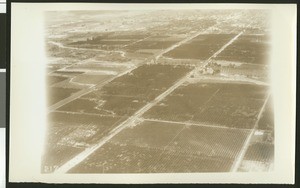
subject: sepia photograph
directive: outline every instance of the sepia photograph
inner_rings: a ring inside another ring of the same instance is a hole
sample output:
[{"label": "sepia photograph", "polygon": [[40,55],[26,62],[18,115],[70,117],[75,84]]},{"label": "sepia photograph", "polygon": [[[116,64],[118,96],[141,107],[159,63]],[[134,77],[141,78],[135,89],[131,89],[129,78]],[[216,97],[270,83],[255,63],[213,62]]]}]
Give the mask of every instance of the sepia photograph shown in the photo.
[{"label": "sepia photograph", "polygon": [[269,12],[264,10],[148,10],[146,11],[62,11],[45,13],[45,40],[48,60],[47,69],[48,121],[45,153],[43,157],[42,170],[46,173],[157,173],[191,172],[271,171],[273,167],[274,151],[274,135],[273,108],[269,82],[269,63],[268,59],[270,47],[269,22]]},{"label": "sepia photograph", "polygon": [[[294,65],[293,56],[285,62],[285,68],[278,68],[283,62],[277,56],[277,49],[289,44],[277,45],[274,23],[274,9],[279,7],[257,6],[207,6],[177,6],[173,8],[152,5],[146,8],[106,5],[91,8],[87,6],[64,8],[58,5],[42,9],[38,12],[40,23],[30,35],[36,35],[38,43],[35,48],[39,65],[32,63],[30,67],[40,71],[37,76],[32,71],[31,87],[42,91],[36,93],[28,92],[30,97],[36,102],[24,102],[34,108],[35,116],[23,116],[36,131],[37,135],[29,142],[38,142],[37,150],[29,155],[37,160],[36,166],[38,177],[67,177],[68,181],[58,178],[58,182],[70,182],[70,177],[102,177],[120,175],[132,176],[181,175],[191,178],[198,174],[193,180],[186,179],[182,182],[229,182],[228,178],[241,175],[241,178],[232,182],[245,182],[247,178],[256,174],[268,177],[265,182],[272,182],[271,177],[279,173],[281,168],[287,168],[288,178],[281,177],[283,182],[289,182],[293,171],[293,140],[294,128],[293,111],[287,116],[277,117],[278,112],[287,108],[292,109],[294,103],[288,102],[282,106],[279,99],[285,88],[278,89],[277,85],[285,85],[294,96],[294,85],[285,84],[294,78],[278,78],[278,71],[289,71]],[[22,69],[17,64],[12,64],[12,94],[20,92],[17,76]],[[20,16],[12,13],[12,28],[22,27],[20,23],[15,21]],[[22,41],[30,41],[21,37],[12,42],[12,47]],[[26,7],[14,5],[21,8],[20,14],[27,12]],[[209,175],[217,177],[216,181],[208,179]],[[16,172],[16,165],[11,165],[12,172]],[[18,157],[14,154],[10,160],[15,161]],[[156,182],[174,182],[161,179]],[[75,178],[72,182],[85,182]],[[290,6],[284,12],[295,8]],[[12,109],[17,109],[12,107],[11,114],[17,114]],[[203,174],[204,180],[198,180]],[[57,182],[52,179],[45,182]],[[12,119],[12,124],[19,124]],[[286,126],[280,123],[285,120]],[[23,61],[16,58],[15,62]],[[288,147],[282,146],[288,142]]]}]

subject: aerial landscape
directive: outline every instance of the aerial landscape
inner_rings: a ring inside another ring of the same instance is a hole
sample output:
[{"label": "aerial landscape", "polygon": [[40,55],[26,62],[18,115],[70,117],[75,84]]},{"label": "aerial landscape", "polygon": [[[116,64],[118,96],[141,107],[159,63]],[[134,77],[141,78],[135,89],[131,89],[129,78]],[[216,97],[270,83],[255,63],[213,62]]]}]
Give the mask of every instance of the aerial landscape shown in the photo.
[{"label": "aerial landscape", "polygon": [[274,169],[274,121],[272,97],[270,81],[270,64],[269,57],[271,46],[269,15],[266,10],[229,10],[191,9],[187,10],[110,10],[88,11],[50,11],[45,13],[45,42],[47,58],[46,82],[47,96],[47,121],[46,138],[41,169],[43,173],[190,173],[225,172],[268,172]]}]

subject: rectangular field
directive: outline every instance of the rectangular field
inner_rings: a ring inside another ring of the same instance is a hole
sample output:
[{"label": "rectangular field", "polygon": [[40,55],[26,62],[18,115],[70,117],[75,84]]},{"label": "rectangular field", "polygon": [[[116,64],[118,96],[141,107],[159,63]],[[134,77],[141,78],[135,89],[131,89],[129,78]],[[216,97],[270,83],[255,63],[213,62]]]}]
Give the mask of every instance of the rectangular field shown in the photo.
[{"label": "rectangular field", "polygon": [[100,84],[109,79],[113,76],[112,75],[102,74],[94,74],[91,73],[87,74],[82,74],[75,77],[72,80],[73,83],[84,84],[82,85],[87,84],[91,84],[95,85]]},{"label": "rectangular field", "polygon": [[178,42],[178,40],[168,40],[166,41],[162,39],[160,40],[151,40],[153,41],[147,40],[141,41],[131,45],[127,46],[126,49],[127,50],[131,52],[134,52],[138,50],[145,49],[161,49],[159,50],[165,49],[169,47]]},{"label": "rectangular field", "polygon": [[239,62],[255,64],[268,64],[268,61],[267,57],[269,56],[270,45],[268,42],[268,36],[262,35],[242,35],[217,56],[218,61],[219,60],[224,60],[228,61]]},{"label": "rectangular field", "polygon": [[129,116],[133,114],[139,109],[146,104],[145,102],[133,97],[114,96],[106,95],[102,95],[94,98],[79,98],[63,106],[58,109],[60,111],[74,112],[83,113],[90,113],[102,115],[121,116]]},{"label": "rectangular field", "polygon": [[47,90],[48,104],[49,106],[54,104],[70,96],[74,93],[78,92],[80,90],[78,89],[72,88],[68,88],[52,87],[48,87]]},{"label": "rectangular field", "polygon": [[181,45],[173,50],[165,54],[164,56],[171,58],[178,59],[196,59],[205,60],[212,56],[215,52],[216,52],[224,45],[232,39],[235,35],[236,34],[202,34],[204,35],[200,35],[193,39],[189,42],[185,44]]},{"label": "rectangular field", "polygon": [[257,130],[251,140],[241,164],[239,167],[238,171],[248,172],[255,171],[269,171],[273,168],[274,160],[274,136],[272,131],[267,131]]},{"label": "rectangular field", "polygon": [[93,72],[97,73],[98,72],[104,74],[110,75],[114,75],[117,74],[117,73],[125,70],[128,69],[127,64],[120,64],[122,63],[117,64],[112,62],[112,63],[107,62],[103,63],[99,62],[87,62],[89,63],[77,64],[72,66],[65,69],[67,71],[86,72]]},{"label": "rectangular field", "polygon": [[53,84],[58,83],[67,79],[67,77],[59,76],[47,76],[47,86],[49,86]]},{"label": "rectangular field", "polygon": [[43,171],[48,173],[54,170],[64,163],[69,160],[74,156],[78,154],[86,148],[94,144],[122,121],[125,119],[118,117],[110,117],[93,115],[64,113],[58,112],[54,112],[48,115],[49,122],[47,128],[45,151],[43,159]]},{"label": "rectangular field", "polygon": [[271,97],[268,101],[260,119],[258,123],[258,129],[265,130],[274,131],[274,118],[273,105]]},{"label": "rectangular field", "polygon": [[58,109],[64,111],[92,113],[107,115],[129,116],[147,103],[152,100],[169,87],[191,69],[189,66],[178,66],[166,65],[153,64],[149,65],[144,65],[127,74],[115,79],[103,87],[69,103]]},{"label": "rectangular field", "polygon": [[221,83],[212,83],[198,82],[200,83],[187,84],[182,86],[177,89],[166,98],[144,114],[144,118],[155,119],[184,122],[192,122],[238,128],[253,128],[257,116],[262,106],[267,93],[267,88],[263,86],[247,84]]},{"label": "rectangular field", "polygon": [[229,170],[235,158],[242,146],[249,131],[232,130],[228,129],[219,129],[207,127],[187,126],[183,124],[179,124],[152,122],[145,121],[133,127],[130,127],[124,130],[113,138],[107,143],[78,165],[69,171],[69,173],[159,173],[182,172],[225,172]]},{"label": "rectangular field", "polygon": [[220,74],[223,76],[238,76],[245,77],[253,79],[258,80],[265,82],[268,82],[270,79],[270,68],[269,66],[257,64],[233,63],[229,61],[217,61],[217,64],[221,64],[220,70]]}]

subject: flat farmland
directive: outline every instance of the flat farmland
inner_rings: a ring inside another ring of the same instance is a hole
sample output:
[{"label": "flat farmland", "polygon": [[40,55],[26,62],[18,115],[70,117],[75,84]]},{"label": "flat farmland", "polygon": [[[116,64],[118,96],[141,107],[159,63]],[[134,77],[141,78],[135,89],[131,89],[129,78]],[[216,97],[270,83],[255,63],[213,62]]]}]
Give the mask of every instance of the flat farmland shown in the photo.
[{"label": "flat farmland", "polygon": [[257,64],[245,64],[243,63],[239,65],[233,64],[230,65],[230,62],[227,61],[227,65],[222,65],[222,63],[221,62],[220,74],[224,76],[236,76],[236,75],[240,76],[244,76],[248,78],[249,78],[266,82],[270,79],[269,70],[270,72],[270,68],[271,67]]},{"label": "flat farmland", "polygon": [[274,118],[273,105],[271,97],[268,101],[266,106],[258,123],[258,129],[273,131],[274,131]]},{"label": "flat farmland", "polygon": [[52,87],[48,87],[47,89],[48,105],[52,105],[66,98],[79,91],[81,90],[73,88],[68,88]]},{"label": "flat farmland", "polygon": [[221,83],[212,83],[198,82],[200,83],[187,84],[182,86],[177,89],[166,98],[158,104],[145,113],[144,118],[170,121],[189,122],[193,122],[221,126],[237,128],[244,128],[248,129],[253,127],[257,116],[262,106],[267,93],[267,88],[263,86],[247,84]]},{"label": "flat farmland", "polygon": [[215,52],[216,52],[224,45],[232,39],[235,35],[236,34],[204,34],[196,37],[189,42],[182,45],[163,55],[166,57],[177,59],[196,59],[205,60],[212,56]]},{"label": "flat farmland", "polygon": [[250,145],[245,155],[244,160],[258,161],[261,162],[269,162],[273,160],[274,152],[274,145],[270,143],[266,143],[256,142]]},{"label": "flat farmland", "polygon": [[243,159],[238,169],[238,171],[246,172],[257,171],[268,171],[273,168],[274,160],[274,149],[273,137],[272,133],[268,133],[267,135],[266,133],[265,139],[261,141],[255,141],[255,136],[253,140],[253,137]]},{"label": "flat farmland", "polygon": [[75,114],[56,112],[49,114],[49,120],[47,128],[46,143],[45,147],[46,151],[45,156],[43,159],[43,164],[44,168],[43,171],[48,173],[54,170],[74,156],[78,154],[86,148],[90,146],[96,142],[100,139],[118,124],[123,118],[99,116],[83,114]]},{"label": "flat farmland", "polygon": [[149,65],[143,65],[129,73],[115,79],[101,88],[83,96],[59,108],[62,111],[66,111],[90,113],[94,113],[108,115],[128,116],[132,114],[161,93],[173,84],[176,80],[180,78],[191,69],[189,66],[176,66],[166,65],[153,64]]},{"label": "flat farmland", "polygon": [[124,47],[133,43],[135,43],[143,39],[148,37],[148,35],[146,34],[128,34],[116,33],[114,34],[108,34],[97,36],[90,36],[90,37],[83,40],[68,43],[67,45],[71,47],[77,47],[91,49],[95,49],[112,50]]},{"label": "flat farmland", "polygon": [[208,103],[206,107],[201,113],[195,114],[194,121],[201,122],[201,123],[210,124],[235,128],[253,129],[255,123],[259,112],[264,102],[263,100],[247,98],[221,97],[216,97]]},{"label": "flat farmland", "polygon": [[188,126],[181,124],[164,123],[144,121],[137,125],[126,129],[117,135],[102,147],[96,151],[89,157],[81,163],[69,171],[71,173],[139,173],[137,172],[152,173],[183,172],[214,172],[218,171],[222,172],[229,171],[236,155],[239,152],[248,133],[247,131],[218,129],[206,127]]},{"label": "flat farmland", "polygon": [[192,70],[193,67],[187,66],[179,66],[155,64],[145,64],[125,75],[115,79],[104,87],[101,92],[108,95],[122,95],[137,96],[141,95],[148,96],[147,99],[151,100],[155,98],[155,96],[150,96],[151,92],[148,91],[161,91],[165,90],[171,86],[174,82],[182,77],[187,73]]},{"label": "flat farmland", "polygon": [[178,40],[166,40],[160,39],[162,40],[155,40],[151,41],[147,40],[135,43],[135,44],[127,46],[126,49],[127,50],[130,52],[134,52],[138,50],[145,49],[165,49],[169,47],[178,42]]},{"label": "flat farmland", "polygon": [[138,40],[143,39],[149,36],[149,35],[145,33],[143,34],[139,32],[140,33],[135,33],[131,31],[130,33],[129,31],[127,35],[124,31],[122,32],[110,35],[107,36],[106,39],[123,40],[122,39],[130,40],[134,40],[134,41]]},{"label": "flat farmland", "polygon": [[57,74],[64,76],[71,77],[73,77],[84,73],[86,72],[80,71],[68,71],[62,70],[58,70],[52,73]]},{"label": "flat farmland", "polygon": [[223,60],[236,62],[240,62],[256,64],[264,64],[262,65],[268,64],[268,60],[267,58],[269,55],[270,48],[270,44],[268,42],[268,36],[262,35],[242,35],[242,36],[229,46],[217,56],[218,61],[219,60]]},{"label": "flat farmland", "polygon": [[201,106],[203,106],[211,97],[214,93],[218,91],[219,87],[218,85],[202,83],[200,84],[190,84],[186,83],[186,85],[181,86],[172,93],[157,105],[149,110],[149,111],[145,113],[144,118],[156,119],[176,121],[183,122],[192,120],[195,113],[200,110]]},{"label": "flat farmland", "polygon": [[175,152],[179,151],[188,153],[189,154],[197,155],[201,156],[202,155],[216,157],[228,158],[235,159],[237,156],[243,145],[245,140],[250,132],[249,130],[227,129],[220,128],[192,125],[185,127],[180,134],[178,134],[176,138],[175,137],[166,149],[171,150]]},{"label": "flat farmland", "polygon": [[107,95],[116,95],[143,96],[151,101],[156,96],[152,96],[152,93],[160,92],[166,89],[171,86],[174,82],[183,76],[192,69],[192,67],[186,66],[161,65],[161,64],[147,64],[141,66],[129,73],[121,77],[115,79],[103,88],[103,89],[99,91]]},{"label": "flat farmland", "polygon": [[78,64],[74,65],[65,69],[67,71],[86,72],[97,72],[105,74],[116,74],[127,69],[129,65],[127,64],[121,65],[123,64],[117,64],[112,62],[110,63],[98,63],[90,62],[92,63],[88,63]]},{"label": "flat farmland", "polygon": [[91,99],[83,98],[79,98],[63,106],[58,109],[60,111],[72,112],[85,113],[90,113],[103,115],[120,116],[129,116],[133,114],[139,109],[146,104],[144,101],[137,100],[137,99],[133,97],[111,96],[105,95],[103,96],[97,96],[97,98]]},{"label": "flat farmland", "polygon": [[50,105],[47,117],[48,121],[42,165],[42,172],[47,173],[186,173],[229,172],[238,166],[238,171],[265,171],[271,168],[274,157],[274,119],[271,102],[265,103],[270,94],[268,75],[270,68],[267,62],[270,42],[264,17],[258,11],[248,10],[217,10],[160,10],[138,11],[81,11],[61,13],[57,12],[49,13],[45,39],[48,62],[47,86]]},{"label": "flat farmland", "polygon": [[75,89],[79,90],[83,89],[87,87],[89,87],[89,85],[85,84],[75,83],[77,82],[72,82],[72,80],[75,76],[73,78],[71,77],[66,80],[63,81],[52,85],[50,89],[55,88],[70,89]]},{"label": "flat farmland", "polygon": [[47,85],[49,86],[56,83],[63,81],[67,79],[67,77],[59,76],[47,76]]},{"label": "flat farmland", "polygon": [[113,77],[111,76],[113,75],[101,74],[96,74],[88,73],[86,74],[82,74],[77,76],[72,79],[72,83],[73,82],[80,84],[89,84],[87,85],[91,84],[94,85],[99,84]]},{"label": "flat farmland", "polygon": [[[84,60],[90,58],[94,57],[100,54],[101,52],[89,50],[79,50],[75,48],[70,48],[66,47],[62,44],[58,43],[59,44],[47,44],[48,50],[47,50],[51,57],[58,58],[68,59],[68,63],[69,62],[75,61],[76,62]],[[72,59],[72,61],[69,60]]]}]

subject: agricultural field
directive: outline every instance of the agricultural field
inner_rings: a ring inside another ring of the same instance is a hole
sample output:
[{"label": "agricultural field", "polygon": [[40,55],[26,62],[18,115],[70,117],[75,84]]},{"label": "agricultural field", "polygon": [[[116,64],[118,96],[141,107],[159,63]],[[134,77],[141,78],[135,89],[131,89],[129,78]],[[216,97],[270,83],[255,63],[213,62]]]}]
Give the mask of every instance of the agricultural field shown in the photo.
[{"label": "agricultural field", "polygon": [[223,76],[227,76],[227,77],[231,76],[235,76],[246,77],[251,79],[258,80],[263,82],[267,82],[270,80],[270,76],[269,71],[270,73],[270,67],[266,65],[251,64],[237,63],[230,62],[226,61],[217,61],[216,63],[220,65],[221,65],[220,69],[220,74]]},{"label": "agricultural field", "polygon": [[274,131],[274,116],[272,99],[270,98],[268,101],[266,106],[262,114],[262,116],[258,123],[258,129],[265,130]]},{"label": "agricultural field", "polygon": [[44,169],[49,171],[50,169],[54,170],[68,160],[68,159],[81,152],[86,148],[90,146],[100,139],[111,130],[118,125],[118,122],[122,121],[122,118],[116,117],[103,116],[86,114],[80,114],[59,112],[49,113],[48,120],[49,120],[47,128],[46,143],[45,149],[46,153],[43,161],[43,165],[49,167]]},{"label": "agricultural field", "polygon": [[251,140],[244,157],[239,168],[239,171],[247,172],[256,171],[267,171],[273,168],[274,156],[274,132],[272,131],[267,131],[257,130]]},{"label": "agricultural field", "polygon": [[274,119],[272,101],[265,103],[269,94],[270,86],[268,77],[270,68],[266,58],[269,54],[270,40],[262,11],[246,10],[182,10],[107,11],[48,12],[46,16],[46,36],[45,40],[47,59],[47,70],[46,81],[49,111],[47,117],[48,121],[42,168],[42,173],[55,173],[64,164],[63,173],[179,173],[230,172],[234,166],[238,166],[238,171],[271,171],[274,158]]},{"label": "agricultural field", "polygon": [[111,78],[112,76],[113,75],[101,74],[90,73],[88,74],[84,74],[76,76],[72,81],[73,82],[80,84],[95,85],[103,82]]},{"label": "agricultural field", "polygon": [[85,95],[59,108],[62,111],[68,111],[90,113],[94,113],[108,115],[128,116],[132,114],[161,93],[178,79],[190,70],[190,67],[153,64],[151,65],[144,65],[129,73],[115,79],[100,89]]},{"label": "agricultural field", "polygon": [[248,84],[218,83],[209,83],[201,82],[199,83],[188,84],[180,87],[172,93],[165,99],[148,111],[144,116],[144,118],[184,122],[193,122],[228,127],[249,129],[253,127],[257,116],[262,106],[267,93],[267,87],[259,86]]},{"label": "agricultural field", "polygon": [[[70,170],[70,173],[139,173],[137,172],[152,173],[181,172],[205,172],[228,171],[233,161],[244,141],[248,132],[247,131],[218,129],[198,126],[189,126],[182,124],[162,123],[145,121],[133,127],[128,128],[119,134],[103,147],[97,151],[79,165]],[[210,147],[213,145],[218,147]]]},{"label": "agricultural field", "polygon": [[268,60],[270,49],[269,36],[261,35],[243,35],[227,48],[218,55],[217,60],[223,60],[236,62],[240,62],[253,64],[264,65],[268,64]]},{"label": "agricultural field", "polygon": [[170,58],[181,59],[194,59],[205,60],[209,58],[231,39],[236,35],[234,34],[204,34],[198,36],[189,42],[180,46],[169,52],[164,55],[165,56]]},{"label": "agricultural field", "polygon": [[85,72],[89,72],[107,74],[109,75],[110,74],[114,75],[127,69],[133,65],[129,64],[119,64],[111,62],[86,62],[88,63],[78,64],[66,68],[63,70],[68,71]]},{"label": "agricultural field", "polygon": [[165,49],[169,47],[178,42],[178,40],[170,41],[162,39],[160,40],[146,40],[130,45],[127,47],[125,48],[130,52],[134,52],[141,49],[156,49],[160,50]]},{"label": "agricultural field", "polygon": [[47,79],[47,85],[49,85],[49,86],[53,84],[61,82],[67,79],[67,77],[59,76],[48,76]]},{"label": "agricultural field", "polygon": [[47,90],[48,104],[49,106],[54,104],[66,98],[79,91],[80,91],[79,89],[69,88],[50,87],[49,86]]}]

